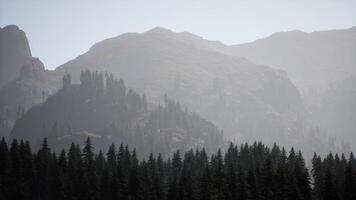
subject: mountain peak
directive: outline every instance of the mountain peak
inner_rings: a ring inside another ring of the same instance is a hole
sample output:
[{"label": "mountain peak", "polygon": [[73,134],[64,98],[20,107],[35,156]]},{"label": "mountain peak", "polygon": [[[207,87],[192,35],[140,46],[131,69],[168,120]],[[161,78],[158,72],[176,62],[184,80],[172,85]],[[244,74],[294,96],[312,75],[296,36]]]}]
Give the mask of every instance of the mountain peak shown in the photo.
[{"label": "mountain peak", "polygon": [[11,31],[18,31],[21,29],[16,25],[8,25],[2,28],[2,30],[3,30],[6,31],[4,30]]},{"label": "mountain peak", "polygon": [[149,30],[144,33],[172,33],[173,31],[169,29],[162,27],[156,27],[154,28]]},{"label": "mountain peak", "polygon": [[298,36],[307,35],[307,33],[299,30],[293,30],[289,31],[285,31],[273,33],[273,34],[268,37],[274,37],[278,36],[276,37],[291,36]]},{"label": "mountain peak", "polygon": [[24,63],[32,57],[28,41],[25,32],[21,30],[18,26],[14,25],[9,25],[0,29],[0,87],[13,80],[17,78]]}]

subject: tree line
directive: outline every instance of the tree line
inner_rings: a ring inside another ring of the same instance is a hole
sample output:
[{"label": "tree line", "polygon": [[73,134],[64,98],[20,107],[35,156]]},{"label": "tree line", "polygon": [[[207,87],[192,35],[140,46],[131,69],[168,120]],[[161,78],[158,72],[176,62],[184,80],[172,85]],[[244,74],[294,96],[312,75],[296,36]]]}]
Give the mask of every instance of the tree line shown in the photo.
[{"label": "tree line", "polygon": [[322,160],[319,155],[314,156],[312,169],[310,174],[300,151],[296,152],[293,148],[287,153],[285,149],[275,145],[271,148],[256,142],[251,145],[245,144],[238,146],[231,143],[228,149],[224,153],[220,150],[209,156],[204,149],[189,150],[184,153],[177,151],[166,160],[160,154],[156,155],[150,154],[147,158],[137,159],[136,149],[130,150],[128,146],[121,145],[117,148],[113,143],[106,153],[95,149],[89,137],[83,146],[72,143],[68,151],[63,149],[58,155],[51,150],[45,138],[41,147],[35,154],[31,150],[31,144],[27,141],[19,141],[15,139],[8,145],[4,138],[0,141],[0,199],[18,200],[25,199],[49,199],[54,200],[59,199],[88,200],[93,199],[112,200],[116,199],[135,200],[143,199],[148,200],[189,200],[231,200],[229,199],[254,200],[272,199],[279,200],[302,200],[315,199],[328,200],[343,199],[348,200],[355,199],[356,162],[352,154],[347,160],[343,155],[340,160],[337,155],[330,155]]}]

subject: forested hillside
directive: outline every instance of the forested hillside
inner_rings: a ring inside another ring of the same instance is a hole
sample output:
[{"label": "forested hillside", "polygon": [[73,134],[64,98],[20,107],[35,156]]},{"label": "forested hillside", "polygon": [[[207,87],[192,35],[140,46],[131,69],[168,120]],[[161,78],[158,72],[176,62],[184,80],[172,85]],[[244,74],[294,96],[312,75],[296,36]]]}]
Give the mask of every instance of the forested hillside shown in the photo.
[{"label": "forested hillside", "polygon": [[356,161],[352,154],[347,160],[344,155],[339,156],[330,154],[323,159],[315,154],[311,174],[305,166],[305,162],[300,152],[296,152],[292,147],[287,154],[286,149],[275,146],[271,149],[261,143],[245,144],[238,147],[232,143],[224,154],[220,149],[210,157],[204,149],[193,149],[184,153],[177,151],[167,159],[162,158],[161,154],[155,155],[151,154],[146,160],[137,158],[136,150],[123,145],[117,146],[111,145],[107,152],[98,151],[88,137],[83,147],[73,142],[69,149],[63,149],[60,154],[53,153],[45,138],[39,151],[32,152],[29,142],[14,140],[8,146],[3,138],[0,143],[0,198],[12,200],[31,199],[42,200],[46,199],[57,200],[65,199],[106,200],[122,199],[129,200],[211,200],[215,199],[222,200],[313,200],[351,200],[356,198]]},{"label": "forested hillside", "polygon": [[19,117],[11,133],[11,138],[30,140],[34,145],[39,145],[43,137],[47,137],[55,150],[69,146],[72,141],[83,142],[87,136],[91,136],[99,147],[106,150],[111,143],[124,143],[136,148],[140,156],[144,156],[149,152],[162,153],[166,156],[176,149],[184,150],[192,148],[205,146],[208,151],[214,151],[223,144],[223,137],[219,130],[211,123],[190,112],[185,108],[181,108],[180,104],[165,97],[161,106],[149,106],[145,95],[141,95],[130,89],[126,88],[124,81],[115,79],[113,75],[87,71],[81,73],[80,84],[71,84],[71,76],[67,73],[63,78],[63,87],[55,94],[51,96],[42,104],[33,107]]}]

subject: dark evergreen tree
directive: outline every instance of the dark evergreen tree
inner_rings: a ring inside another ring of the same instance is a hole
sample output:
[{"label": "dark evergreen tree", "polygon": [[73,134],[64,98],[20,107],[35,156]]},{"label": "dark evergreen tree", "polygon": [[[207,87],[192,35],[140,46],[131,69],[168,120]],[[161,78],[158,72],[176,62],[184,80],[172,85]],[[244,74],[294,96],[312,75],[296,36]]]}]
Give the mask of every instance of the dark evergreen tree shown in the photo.
[{"label": "dark evergreen tree", "polygon": [[325,174],[325,176],[323,186],[323,195],[322,193],[323,200],[337,200],[338,198],[336,189],[332,179],[333,179],[332,174],[329,168],[327,168]]},{"label": "dark evergreen tree", "polygon": [[7,144],[4,137],[3,136],[0,142],[0,199],[5,199],[9,198],[8,196],[9,192],[7,189],[7,185],[9,181],[8,178],[9,177],[8,175],[10,167],[9,152]]},{"label": "dark evergreen tree", "polygon": [[93,146],[91,142],[90,137],[88,137],[85,144],[83,151],[83,158],[84,178],[86,188],[83,188],[84,190],[82,194],[86,196],[84,197],[89,200],[90,199],[97,199],[99,198],[98,185],[98,180],[94,163],[94,157]]},{"label": "dark evergreen tree", "polygon": [[355,162],[352,154],[351,154],[347,165],[345,171],[344,179],[345,181],[343,187],[344,185],[343,198],[345,200],[349,200],[356,199],[356,187]]},{"label": "dark evergreen tree", "polygon": [[[215,200],[219,199],[224,200],[234,199],[243,200],[273,199],[278,200],[307,200],[316,199],[320,200],[341,199],[349,200],[355,198],[355,179],[356,161],[351,153],[349,160],[341,156],[330,154],[322,160],[318,155],[314,155],[312,174],[315,186],[312,193],[310,178],[302,154],[291,149],[288,159],[283,148],[281,149],[276,145],[271,149],[261,143],[255,143],[251,146],[244,144],[238,150],[236,145],[231,144],[224,156],[221,150],[211,156],[210,161],[204,149],[199,149],[187,151],[182,159],[180,151],[176,151],[171,158],[163,159],[161,155],[150,154],[148,158],[139,160],[134,149],[131,153],[128,146],[120,145],[117,152],[113,144],[109,149],[106,156],[99,150],[96,155],[91,139],[87,138],[83,148],[76,144],[72,143],[68,151],[62,150],[58,157],[49,147],[45,138],[41,147],[34,155],[28,142],[13,140],[9,149],[4,139],[0,140],[0,180],[0,199],[60,200],[64,199],[77,200],[97,199],[110,200],[137,200],[142,199],[153,200],[180,199]],[[249,163],[241,164],[242,160]]]}]

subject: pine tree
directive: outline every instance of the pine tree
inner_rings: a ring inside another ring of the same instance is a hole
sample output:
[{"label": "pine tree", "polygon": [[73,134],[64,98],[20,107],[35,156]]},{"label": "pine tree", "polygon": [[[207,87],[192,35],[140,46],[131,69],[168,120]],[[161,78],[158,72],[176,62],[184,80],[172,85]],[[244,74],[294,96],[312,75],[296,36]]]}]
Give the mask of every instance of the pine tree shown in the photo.
[{"label": "pine tree", "polygon": [[297,182],[298,186],[298,190],[303,200],[311,200],[311,193],[310,180],[308,171],[305,167],[305,163],[301,153],[300,150],[296,158],[295,169],[295,175]]},{"label": "pine tree", "polygon": [[265,161],[261,172],[261,183],[260,188],[261,186],[261,191],[260,198],[268,200],[273,198],[273,193],[272,188],[273,182],[272,182],[274,174],[273,173],[272,163],[271,156],[268,156]]},{"label": "pine tree", "polygon": [[332,179],[333,179],[331,172],[332,171],[328,168],[327,167],[325,174],[323,186],[323,193],[322,191],[323,200],[337,200],[338,198],[336,189]]},{"label": "pine tree", "polygon": [[216,155],[217,156],[212,156],[211,162],[212,174],[212,178],[213,186],[215,189],[216,200],[222,200],[226,198],[227,190],[225,177],[224,170],[224,164],[223,162],[221,150],[219,149]]},{"label": "pine tree", "polygon": [[96,175],[95,170],[94,159],[93,146],[91,142],[90,137],[88,137],[85,144],[83,151],[83,161],[84,175],[87,187],[87,191],[83,191],[86,192],[87,198],[88,199],[98,199],[99,195],[98,190],[98,179]]},{"label": "pine tree", "polygon": [[213,199],[212,188],[212,183],[209,166],[207,165],[205,168],[203,175],[201,178],[200,182],[199,193],[199,200],[211,200]]},{"label": "pine tree", "polygon": [[21,189],[24,196],[24,199],[28,199],[32,198],[31,193],[31,192],[34,188],[33,189],[34,179],[34,170],[32,154],[29,142],[28,141],[24,142],[21,139],[19,150],[21,162],[21,176],[23,180],[22,179]]},{"label": "pine tree", "polygon": [[7,192],[8,185],[7,185],[9,181],[8,179],[8,175],[10,167],[9,156],[9,152],[7,144],[4,137],[3,136],[0,142],[0,199],[7,199],[8,197],[8,190]]},{"label": "pine tree", "polygon": [[312,171],[311,171],[314,181],[313,195],[316,200],[321,200],[322,198],[322,192],[323,180],[323,176],[322,171],[323,173],[321,158],[314,153],[314,155],[312,161]]},{"label": "pine tree", "polygon": [[235,170],[230,162],[227,168],[227,173],[226,175],[228,188],[229,192],[228,195],[228,199],[237,199],[238,195],[238,185],[237,176]]},{"label": "pine tree", "polygon": [[111,144],[107,153],[107,160],[109,169],[109,173],[113,176],[116,176],[117,168],[117,161],[116,148],[114,144]]},{"label": "pine tree", "polygon": [[287,195],[287,190],[286,185],[288,180],[286,178],[286,174],[285,165],[281,163],[278,163],[278,164],[275,176],[275,182],[273,192],[274,190],[274,199],[277,200],[282,200],[286,199]]},{"label": "pine tree", "polygon": [[344,184],[343,199],[346,200],[351,200],[356,199],[356,182],[355,178],[356,178],[354,173],[355,169],[355,164],[353,161],[353,156],[351,153],[350,158],[345,170],[344,180],[345,180]]},{"label": "pine tree", "polygon": [[241,168],[238,168],[237,178],[238,198],[240,200],[247,200],[248,196],[247,193],[247,189],[245,181],[243,172]]},{"label": "pine tree", "polygon": [[129,172],[128,187],[128,194],[132,200],[137,200],[144,199],[144,197],[142,195],[142,183],[140,177],[140,171],[136,154],[135,150],[133,150],[131,158],[131,167]]},{"label": "pine tree", "polygon": [[40,199],[50,199],[51,195],[52,184],[50,181],[51,173],[50,166],[51,168],[52,157],[51,150],[49,149],[47,140],[46,137],[43,141],[41,149],[38,151],[37,156],[35,161],[36,165],[37,179],[37,189],[36,187],[37,194],[37,198]]},{"label": "pine tree", "polygon": [[257,200],[258,198],[258,193],[256,177],[253,169],[251,167],[248,172],[247,178],[246,179],[248,191],[248,199],[251,200]]}]

